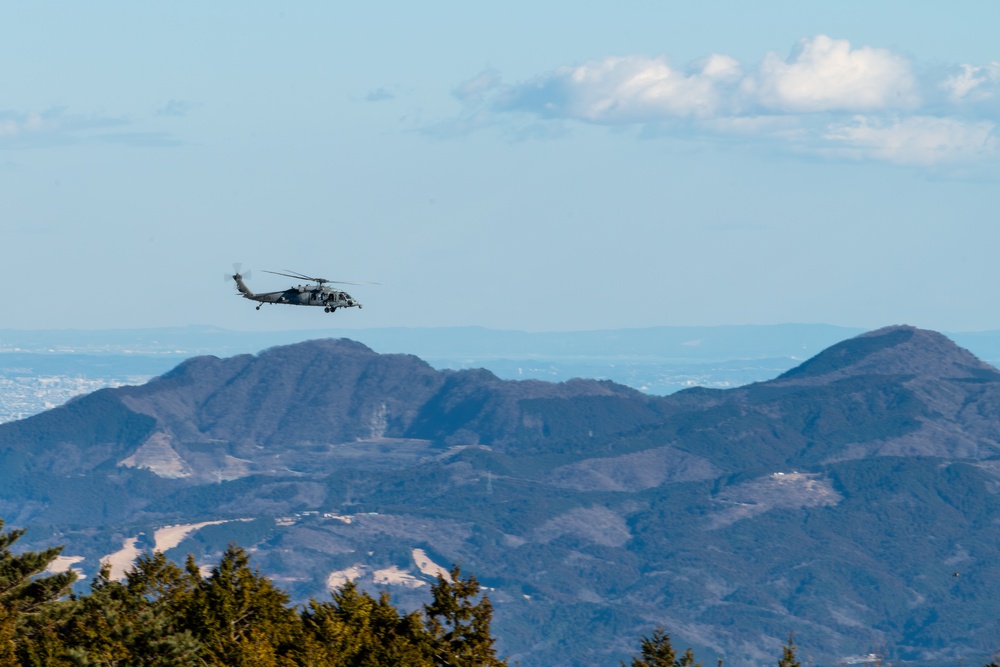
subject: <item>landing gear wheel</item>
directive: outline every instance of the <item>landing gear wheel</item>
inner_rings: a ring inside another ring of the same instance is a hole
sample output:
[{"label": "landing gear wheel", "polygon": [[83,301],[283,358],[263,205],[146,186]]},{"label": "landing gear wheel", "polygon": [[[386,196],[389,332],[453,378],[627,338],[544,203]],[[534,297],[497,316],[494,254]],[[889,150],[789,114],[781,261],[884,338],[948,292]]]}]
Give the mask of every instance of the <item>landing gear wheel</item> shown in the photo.
[{"label": "landing gear wheel", "polygon": [[262,304],[257,306],[256,305],[256,310],[260,310]]}]

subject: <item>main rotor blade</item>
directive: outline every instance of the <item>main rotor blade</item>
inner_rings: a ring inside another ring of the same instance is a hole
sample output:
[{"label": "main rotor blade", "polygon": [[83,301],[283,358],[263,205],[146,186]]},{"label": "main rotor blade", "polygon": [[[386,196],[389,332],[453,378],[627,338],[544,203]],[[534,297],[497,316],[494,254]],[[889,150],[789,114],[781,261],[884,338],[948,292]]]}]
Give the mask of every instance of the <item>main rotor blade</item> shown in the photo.
[{"label": "main rotor blade", "polygon": [[294,272],[278,272],[263,270],[265,272],[277,275],[315,282],[321,284],[331,283],[332,284],[365,285],[380,285],[380,283],[374,282],[361,282],[339,281],[331,280],[323,278],[312,277]]},{"label": "main rotor blade", "polygon": [[307,276],[302,274],[278,272],[263,270],[265,272],[277,275],[294,278],[302,280],[317,281],[322,280]]},{"label": "main rotor blade", "polygon": [[313,278],[304,274],[286,269],[285,271],[288,272],[286,275],[291,275],[299,277],[303,279],[312,280],[320,280],[322,279]]},{"label": "main rotor blade", "polygon": [[328,281],[324,281],[324,282],[336,284],[359,285],[381,285],[381,283],[375,282],[363,282],[341,281]]}]

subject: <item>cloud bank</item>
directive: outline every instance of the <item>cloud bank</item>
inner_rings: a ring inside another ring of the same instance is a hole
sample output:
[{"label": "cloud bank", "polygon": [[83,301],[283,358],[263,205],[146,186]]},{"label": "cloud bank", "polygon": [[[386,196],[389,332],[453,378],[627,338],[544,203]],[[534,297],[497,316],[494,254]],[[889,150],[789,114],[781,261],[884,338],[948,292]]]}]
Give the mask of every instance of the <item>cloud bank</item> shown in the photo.
[{"label": "cloud bank", "polygon": [[[463,115],[451,121],[452,133],[533,117],[535,123],[578,122],[609,126],[642,126],[657,134],[765,139],[795,150],[852,159],[870,159],[925,166],[996,158],[998,149],[997,122],[1000,118],[1000,60],[983,65],[961,64],[933,74],[920,75],[912,60],[889,49],[851,45],[849,41],[822,35],[801,40],[788,56],[768,52],[759,63],[749,66],[724,54],[713,54],[680,69],[663,56],[614,56],[577,65],[562,67],[520,83],[504,86],[498,73],[490,69],[455,87],[454,94],[464,105]],[[436,134],[449,134],[438,125]]]},{"label": "cloud bank", "polygon": [[[56,107],[41,111],[24,112],[0,109],[0,149],[27,149],[77,145],[96,142],[148,147],[178,146],[180,142],[169,132],[155,131],[137,131],[132,129],[133,123],[124,117],[74,114],[64,107]],[[172,102],[165,107],[177,109],[176,103]]]}]

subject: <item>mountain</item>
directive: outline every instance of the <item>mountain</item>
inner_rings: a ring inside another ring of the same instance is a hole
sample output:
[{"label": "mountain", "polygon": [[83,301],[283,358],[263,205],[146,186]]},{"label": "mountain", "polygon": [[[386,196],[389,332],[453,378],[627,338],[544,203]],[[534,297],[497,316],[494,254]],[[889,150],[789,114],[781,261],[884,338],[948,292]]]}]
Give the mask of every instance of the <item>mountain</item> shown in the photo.
[{"label": "mountain", "polygon": [[1000,639],[1000,373],[938,333],[900,326],[867,333],[834,345],[775,379],[729,390],[693,389],[658,398],[606,381],[508,381],[482,370],[438,371],[412,355],[381,354],[347,339],[310,341],[229,358],[196,357],[143,386],[101,390],[26,420],[0,425],[0,517],[29,528],[29,548],[61,542],[89,575],[103,555],[156,546],[173,556],[210,560],[233,538],[252,550],[261,568],[300,600],[352,577],[370,586],[388,586],[402,604],[419,604],[437,567],[459,563],[491,588],[501,650],[523,665],[615,664],[636,647],[639,635],[661,625],[704,660],[723,655],[730,665],[771,662],[792,630],[805,658],[822,663],[841,662],[883,646],[895,661],[922,666],[987,659]]},{"label": "mountain", "polygon": [[331,329],[327,326],[311,331],[231,331],[208,326],[129,330],[0,330],[0,423],[24,418],[65,402],[70,396],[105,387],[143,382],[170,369],[184,359],[197,355],[233,356],[315,337],[320,330],[324,336],[348,336],[380,352],[416,354],[436,368],[487,368],[503,378],[560,381],[578,377],[609,379],[654,394],[667,394],[693,385],[730,387],[770,378],[792,367],[806,356],[860,331],[826,325],[787,324],[766,326],[662,327],[601,331],[553,332],[500,331],[474,327],[354,329]]},{"label": "mountain", "polygon": [[[70,402],[66,406],[0,428],[0,448],[12,454],[32,454],[22,469],[35,472],[87,472],[106,465],[146,468],[165,478],[197,477],[201,482],[283,472],[292,454],[308,450],[313,466],[318,465],[315,449],[339,444],[391,440],[420,440],[430,448],[454,444],[475,445],[480,439],[495,446],[525,446],[590,431],[602,436],[617,432],[621,423],[629,425],[658,421],[657,402],[634,390],[609,382],[574,380],[558,384],[537,381],[505,382],[485,370],[436,371],[413,355],[380,355],[350,340],[321,340],[270,349],[258,356],[242,355],[226,359],[196,357],[143,386],[102,390]],[[543,415],[554,404],[558,416],[547,421]]]}]

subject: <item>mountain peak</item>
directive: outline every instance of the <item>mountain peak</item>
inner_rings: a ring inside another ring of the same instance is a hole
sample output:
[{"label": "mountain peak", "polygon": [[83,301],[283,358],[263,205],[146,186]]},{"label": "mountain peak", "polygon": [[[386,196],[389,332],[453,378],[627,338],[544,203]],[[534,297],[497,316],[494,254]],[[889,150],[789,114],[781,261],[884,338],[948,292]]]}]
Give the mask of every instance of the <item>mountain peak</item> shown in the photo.
[{"label": "mountain peak", "polygon": [[893,325],[862,334],[832,346],[779,377],[776,381],[832,381],[843,377],[864,374],[919,376],[959,379],[1000,379],[1000,372],[938,332],[921,329],[907,325]]}]

